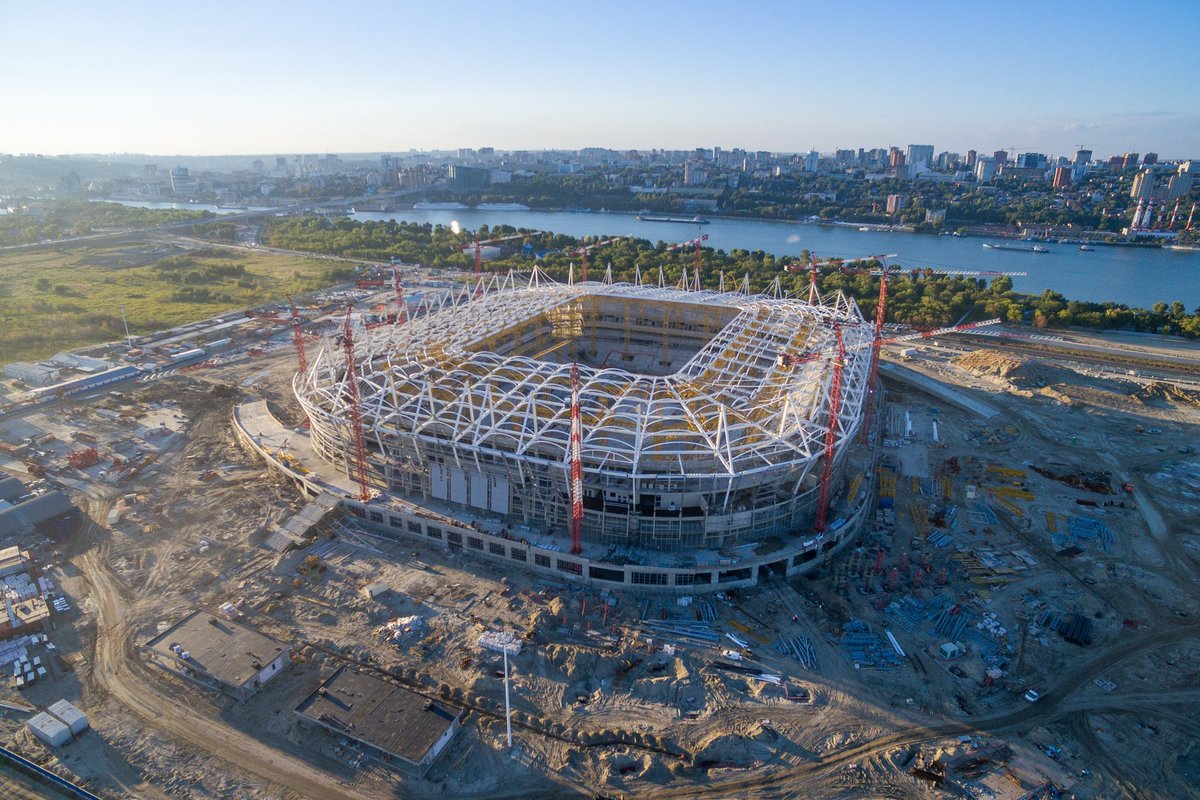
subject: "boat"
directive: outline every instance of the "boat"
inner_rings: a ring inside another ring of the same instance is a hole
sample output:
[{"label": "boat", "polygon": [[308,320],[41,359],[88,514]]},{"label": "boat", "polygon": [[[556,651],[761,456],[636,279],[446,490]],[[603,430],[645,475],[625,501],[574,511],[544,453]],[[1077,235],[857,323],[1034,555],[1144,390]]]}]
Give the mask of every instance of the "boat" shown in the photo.
[{"label": "boat", "polygon": [[478,210],[485,211],[529,211],[530,207],[524,204],[512,202],[514,203],[480,203],[477,207]]},{"label": "boat", "polygon": [[1008,244],[984,243],[982,247],[990,249],[1016,251],[1020,252],[1045,253],[1049,252],[1048,248],[1037,244],[1030,246]]},{"label": "boat", "polygon": [[1089,251],[1094,251],[1095,249],[1094,247],[1086,244],[1082,244],[1078,247],[1080,251],[1088,252]]},{"label": "boat", "polygon": [[688,224],[703,225],[710,224],[710,220],[697,216],[690,218],[679,217],[636,215],[637,221],[646,222],[658,222]]}]

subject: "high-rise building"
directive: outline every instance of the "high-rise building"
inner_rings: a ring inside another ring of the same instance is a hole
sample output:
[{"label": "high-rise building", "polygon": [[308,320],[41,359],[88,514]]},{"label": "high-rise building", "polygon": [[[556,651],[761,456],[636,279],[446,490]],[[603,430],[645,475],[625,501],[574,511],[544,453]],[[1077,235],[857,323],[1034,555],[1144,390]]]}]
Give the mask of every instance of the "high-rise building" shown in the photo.
[{"label": "high-rise building", "polygon": [[1070,186],[1072,178],[1072,172],[1070,166],[1059,166],[1055,168],[1052,186],[1055,190],[1063,189]]},{"label": "high-rise building", "polygon": [[1193,184],[1193,176],[1191,172],[1185,171],[1182,165],[1175,175],[1171,176],[1168,182],[1166,196],[1166,200],[1177,200],[1190,192]]},{"label": "high-rise building", "polygon": [[1048,162],[1045,154],[1029,152],[1020,154],[1017,160],[1017,167],[1027,169],[1042,169],[1046,168]]},{"label": "high-rise building", "polygon": [[1136,167],[1138,166],[1139,158],[1139,154],[1135,152],[1125,152],[1122,158],[1122,168],[1125,169]]},{"label": "high-rise building", "polygon": [[975,176],[977,181],[981,183],[989,182],[994,178],[997,167],[997,162],[994,157],[984,156],[978,156],[975,165]]},{"label": "high-rise building", "polygon": [[1007,164],[1008,162],[1008,153],[1004,150],[998,150],[993,153],[992,157],[996,169]]},{"label": "high-rise building", "polygon": [[704,186],[708,180],[708,172],[703,166],[702,162],[693,161],[689,161],[684,164],[683,174],[685,186]]},{"label": "high-rise building", "polygon": [[805,157],[805,171],[809,173],[817,173],[819,166],[819,153],[815,150],[811,150]]},{"label": "high-rise building", "polygon": [[905,154],[896,147],[890,147],[888,154],[888,164],[889,168],[895,168],[905,164]]},{"label": "high-rise building", "polygon": [[1092,159],[1093,152],[1087,149],[1080,149],[1076,151],[1073,163],[1077,166],[1083,166],[1089,163]]},{"label": "high-rise building", "polygon": [[1133,181],[1130,193],[1130,198],[1142,200],[1149,199],[1153,196],[1155,185],[1155,176],[1152,170],[1143,170],[1136,175]]},{"label": "high-rise building", "polygon": [[255,159],[252,163],[252,169],[253,173],[257,175],[261,175],[265,174],[265,165],[262,159]]},{"label": "high-rise building", "polygon": [[976,150],[972,149],[967,151],[965,166],[969,169],[974,169],[978,155]]},{"label": "high-rise building", "polygon": [[484,168],[450,164],[447,169],[447,179],[453,187],[459,189],[471,189],[487,187],[490,183],[490,170]]},{"label": "high-rise building", "polygon": [[902,194],[892,194],[887,196],[887,202],[886,209],[888,214],[896,214],[907,206],[909,201],[908,195]]},{"label": "high-rise building", "polygon": [[1158,154],[1151,152],[1145,154],[1142,160],[1143,166],[1151,166],[1157,164],[1158,160]]},{"label": "high-rise building", "polygon": [[909,167],[909,172],[912,177],[916,177],[922,173],[929,171],[933,162],[934,154],[934,145],[918,145],[910,144],[907,149],[906,161]]}]

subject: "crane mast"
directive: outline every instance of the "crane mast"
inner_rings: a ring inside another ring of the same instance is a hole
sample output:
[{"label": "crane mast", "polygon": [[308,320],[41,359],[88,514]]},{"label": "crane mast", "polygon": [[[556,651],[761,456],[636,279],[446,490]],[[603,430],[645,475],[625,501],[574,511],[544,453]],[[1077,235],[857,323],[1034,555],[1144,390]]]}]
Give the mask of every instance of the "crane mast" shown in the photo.
[{"label": "crane mast", "polygon": [[582,427],[580,411],[579,367],[577,363],[573,363],[571,370],[570,446],[570,495],[571,509],[570,520],[571,554],[577,555],[582,552],[583,489],[582,478]]},{"label": "crane mast", "polygon": [[346,364],[346,381],[349,397],[352,431],[355,450],[355,477],[359,485],[359,499],[365,502],[371,499],[371,493],[367,467],[366,447],[362,421],[361,400],[356,372],[353,335],[351,324],[351,313],[354,306],[348,305],[346,314],[343,333],[343,342]]},{"label": "crane mast", "polygon": [[833,322],[837,344],[830,389],[828,417],[822,460],[822,467],[817,508],[814,520],[813,531],[819,533],[824,532],[826,527],[836,445],[838,420],[840,412],[842,381],[845,362],[845,348],[841,325]]}]

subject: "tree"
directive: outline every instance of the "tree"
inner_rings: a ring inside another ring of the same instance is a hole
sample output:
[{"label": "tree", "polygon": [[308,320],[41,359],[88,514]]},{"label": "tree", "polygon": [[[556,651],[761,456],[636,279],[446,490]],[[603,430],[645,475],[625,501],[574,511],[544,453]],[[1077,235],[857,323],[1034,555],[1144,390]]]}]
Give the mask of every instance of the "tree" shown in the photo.
[{"label": "tree", "polygon": [[36,289],[43,292],[50,291],[52,285],[50,280],[45,278],[39,278],[34,285]]}]

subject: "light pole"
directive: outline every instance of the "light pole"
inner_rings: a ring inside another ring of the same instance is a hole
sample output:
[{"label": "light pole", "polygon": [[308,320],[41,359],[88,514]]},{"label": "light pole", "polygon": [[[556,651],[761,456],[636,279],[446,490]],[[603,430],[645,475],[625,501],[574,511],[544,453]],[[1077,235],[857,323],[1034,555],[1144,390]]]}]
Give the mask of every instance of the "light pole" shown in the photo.
[{"label": "light pole", "polygon": [[512,748],[512,738],[511,713],[509,691],[509,679],[508,650],[507,643],[503,644],[504,662],[504,670],[505,676],[504,680],[505,694],[505,703],[507,738],[507,745],[510,751]]},{"label": "light pole", "polygon": [[133,349],[132,340],[129,330],[127,320],[125,308],[125,304],[121,302],[120,306],[127,344],[127,349]]}]

